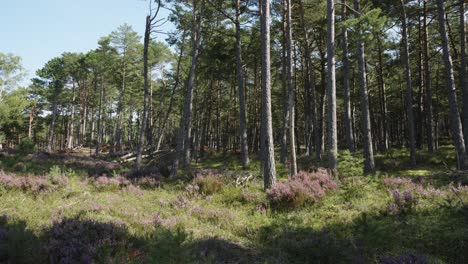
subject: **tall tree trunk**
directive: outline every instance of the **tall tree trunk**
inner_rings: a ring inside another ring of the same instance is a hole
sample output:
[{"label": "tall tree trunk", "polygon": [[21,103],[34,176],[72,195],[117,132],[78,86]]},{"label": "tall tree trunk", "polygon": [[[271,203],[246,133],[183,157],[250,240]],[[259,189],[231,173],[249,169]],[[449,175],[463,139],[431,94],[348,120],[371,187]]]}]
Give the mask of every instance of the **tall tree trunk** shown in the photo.
[{"label": "tall tree trunk", "polygon": [[431,73],[429,52],[428,31],[427,16],[427,12],[426,1],[423,1],[423,11],[424,15],[423,19],[423,23],[424,55],[424,68],[425,74],[424,78],[425,82],[426,100],[426,128],[428,147],[428,151],[432,153],[434,150],[433,122],[432,98],[431,89]]},{"label": "tall tree trunk", "polygon": [[294,116],[295,112],[295,94],[293,82],[293,64],[292,51],[293,47],[292,36],[293,38],[292,30],[291,7],[291,0],[286,0],[286,16],[287,26],[286,30],[287,52],[287,72],[288,94],[288,115],[289,137],[290,163],[290,174],[293,175],[297,174],[296,152],[295,129],[295,120]]},{"label": "tall tree trunk", "polygon": [[406,16],[405,5],[403,0],[401,0],[402,16],[402,39],[404,43],[404,54],[406,78],[406,94],[407,104],[408,126],[409,137],[410,159],[410,164],[412,167],[416,166],[415,140],[415,130],[414,126],[415,124],[414,120],[413,105],[412,88],[411,69],[409,53],[409,45],[408,40]]},{"label": "tall tree trunk", "polygon": [[149,45],[150,41],[151,27],[151,17],[149,14],[146,18],[146,24],[144,37],[143,56],[143,63],[144,85],[144,92],[143,109],[143,113],[141,119],[141,125],[138,142],[136,157],[136,169],[140,170],[141,166],[143,149],[144,149],[144,139],[146,128],[148,111],[149,99],[149,84],[151,80],[149,80],[148,52]]},{"label": "tall tree trunk", "polygon": [[282,85],[282,99],[283,107],[281,139],[280,160],[281,164],[286,164],[288,150],[287,149],[288,125],[288,116],[289,112],[287,96],[287,53],[287,34],[286,1],[288,0],[283,0],[282,11],[282,61],[281,59],[282,67],[281,77]]},{"label": "tall tree trunk", "polygon": [[48,140],[47,150],[48,152],[52,152],[54,143],[54,134],[58,112],[58,106],[56,100],[58,99],[54,99],[53,105],[52,108],[52,115],[51,122],[49,127]]},{"label": "tall tree trunk", "polygon": [[[359,33],[357,54],[358,58],[359,77],[360,89],[361,116],[363,140],[364,158],[364,173],[369,174],[375,173],[375,167],[374,160],[372,143],[371,126],[370,114],[369,109],[369,101],[367,88],[366,67],[364,48],[364,43],[361,36],[362,32]],[[359,12],[360,9],[359,0],[354,0],[354,9]],[[356,14],[356,17],[359,18],[360,14]]]},{"label": "tall tree trunk", "polygon": [[102,107],[104,88],[104,82],[102,76],[101,79],[101,83],[99,93],[99,103],[98,108],[97,127],[97,136],[95,150],[95,156],[98,156],[99,154],[100,149],[100,145],[102,141],[102,126],[101,122],[102,116]]},{"label": "tall tree trunk", "polygon": [[[355,150],[353,134],[353,130],[351,113],[350,90],[350,75],[348,53],[348,35],[346,27],[342,27],[342,39],[343,61],[343,78],[344,100],[344,119],[345,137],[346,145],[349,151],[354,152]],[[347,18],[347,11],[346,0],[343,0],[342,11],[342,18],[344,22]]]},{"label": "tall tree trunk", "polygon": [[446,76],[445,75],[450,111],[450,124],[452,132],[453,142],[457,152],[458,167],[465,170],[466,166],[465,158],[466,160],[466,152],[458,106],[454,77],[452,60],[450,52],[450,48],[448,43],[448,39],[447,32],[445,24],[445,19],[444,0],[437,0],[438,12],[438,18],[441,37],[442,42],[443,56],[445,66]]},{"label": "tall tree trunk", "polygon": [[337,166],[338,145],[337,144],[337,128],[336,105],[336,83],[335,60],[335,7],[334,0],[327,0],[327,66],[328,80],[327,84],[328,92],[328,130],[329,150],[330,154],[329,161],[329,169],[335,170]]},{"label": "tall tree trunk", "polygon": [[382,119],[381,117],[382,140],[382,148],[384,151],[388,150],[389,146],[388,128],[387,119],[387,107],[385,85],[384,68],[383,53],[381,40],[381,36],[377,36],[378,54],[378,66],[377,68],[378,72],[379,94],[380,108]]},{"label": "tall tree trunk", "polygon": [[70,121],[68,131],[67,143],[67,147],[68,149],[72,149],[73,147],[73,142],[74,125],[75,107],[75,102],[76,98],[75,91],[75,85],[73,82],[72,95],[73,93],[72,104],[72,108],[70,116]]},{"label": "tall tree trunk", "polygon": [[181,68],[182,58],[184,54],[185,47],[186,31],[183,31],[181,39],[182,40],[176,68],[175,76],[175,80],[172,89],[169,103],[168,108],[162,122],[161,126],[159,127],[157,135],[158,137],[155,152],[159,151],[161,144],[163,136],[167,123],[169,116],[172,111],[175,93],[179,85],[180,81],[180,72]]},{"label": "tall tree trunk", "polygon": [[272,127],[271,98],[271,82],[270,47],[270,0],[261,0],[261,36],[262,58],[262,120],[261,131],[262,129],[261,138],[261,167],[262,169],[261,174],[264,179],[264,188],[266,189],[272,186],[276,181],[276,172],[274,154],[273,132]]},{"label": "tall tree trunk", "polygon": [[195,73],[199,51],[202,38],[201,36],[204,11],[205,7],[205,1],[202,0],[201,7],[199,14],[197,15],[197,0],[194,0],[193,15],[193,34],[192,47],[191,64],[186,85],[185,105],[178,137],[176,151],[176,157],[173,163],[171,173],[171,177],[176,177],[179,164],[182,154],[182,149],[184,149],[184,162],[186,166],[190,161],[190,137],[191,131],[190,127],[193,102],[193,89],[195,78]]},{"label": "tall tree trunk", "polygon": [[239,102],[240,122],[240,132],[241,148],[242,162],[244,169],[249,165],[248,146],[247,130],[246,121],[246,112],[244,92],[244,75],[242,66],[243,62],[242,57],[241,29],[240,24],[240,0],[235,0],[236,6],[236,16],[235,20],[236,36],[236,62],[238,89]]},{"label": "tall tree trunk", "polygon": [[[465,0],[459,0],[460,10],[460,43],[461,57],[460,78],[461,86],[463,93],[463,119],[464,139],[468,139],[468,86],[467,65],[466,39],[465,10]],[[465,140],[465,149],[468,148],[468,140]]]},{"label": "tall tree trunk", "polygon": [[316,159],[319,160],[320,156],[320,147],[318,147],[320,140],[320,132],[318,124],[317,111],[317,106],[315,86],[315,78],[314,69],[312,63],[310,59],[310,55],[309,38],[307,30],[305,26],[304,9],[304,0],[299,0],[300,16],[300,21],[302,29],[303,29],[304,47],[305,54],[304,54],[306,65],[306,80],[308,80],[308,89],[310,92],[310,109],[306,109],[305,111],[311,111],[311,118],[313,138],[309,144],[309,151],[312,155],[312,141],[314,142],[316,154]]}]

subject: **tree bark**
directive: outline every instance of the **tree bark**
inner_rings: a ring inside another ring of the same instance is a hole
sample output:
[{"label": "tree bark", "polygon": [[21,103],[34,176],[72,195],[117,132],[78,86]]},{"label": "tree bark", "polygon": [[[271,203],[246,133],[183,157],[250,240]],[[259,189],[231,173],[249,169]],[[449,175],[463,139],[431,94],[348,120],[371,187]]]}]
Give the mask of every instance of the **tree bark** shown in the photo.
[{"label": "tree bark", "polygon": [[[361,36],[362,32],[359,32],[357,53],[358,57],[359,78],[360,86],[361,119],[362,127],[363,140],[364,158],[364,173],[369,174],[375,173],[375,167],[374,160],[372,143],[371,126],[370,114],[369,109],[369,101],[367,87],[365,59],[364,43]],[[354,9],[359,12],[360,9],[359,0],[354,0]],[[358,18],[361,16],[357,13],[356,16]]]},{"label": "tree bark", "polygon": [[451,59],[450,48],[448,42],[448,37],[446,28],[445,23],[445,19],[444,0],[437,0],[438,12],[438,18],[441,37],[442,42],[443,56],[445,67],[446,77],[445,75],[450,111],[450,124],[452,132],[453,142],[457,152],[457,156],[458,166],[461,169],[466,169],[466,153],[465,144],[463,136],[461,123],[457,100],[456,89],[454,78],[452,58]]},{"label": "tree bark", "polygon": [[144,38],[143,55],[143,64],[144,86],[143,113],[141,119],[141,125],[138,142],[136,157],[136,170],[140,170],[141,166],[143,149],[144,149],[144,139],[146,128],[148,112],[149,98],[149,84],[151,80],[149,80],[148,52],[149,45],[150,41],[151,27],[151,17],[149,14],[146,18],[146,22]]},{"label": "tree bark", "polygon": [[432,98],[431,87],[432,82],[431,79],[431,72],[429,52],[428,31],[427,16],[427,12],[426,1],[424,1],[423,6],[423,38],[424,50],[423,54],[424,58],[424,68],[425,74],[424,78],[425,82],[426,102],[426,128],[428,147],[428,151],[432,153],[434,150],[433,122]]},{"label": "tree bark", "polygon": [[[348,47],[348,35],[346,27],[342,27],[342,39],[343,61],[343,78],[344,100],[344,119],[345,137],[346,145],[349,151],[354,152],[355,150],[351,112],[350,91],[350,72],[349,68]],[[342,11],[342,18],[344,22],[347,18],[347,13],[346,0],[343,0]]]},{"label": "tree bark", "polygon": [[292,37],[292,30],[291,7],[291,0],[286,0],[286,27],[287,57],[287,72],[288,94],[288,123],[290,160],[290,174],[293,175],[297,174],[296,151],[295,144],[296,146],[295,135],[295,120],[294,116],[295,112],[295,94],[293,82],[293,71],[292,44],[293,46]]},{"label": "tree bark", "polygon": [[[467,64],[466,40],[465,9],[465,0],[459,0],[460,10],[460,44],[461,56],[460,79],[463,95],[463,119],[464,139],[468,138],[468,87]],[[465,140],[465,149],[468,148],[468,140]]]},{"label": "tree bark", "polygon": [[410,164],[412,167],[416,166],[415,139],[415,126],[413,108],[412,85],[410,60],[409,53],[409,47],[408,40],[406,16],[405,5],[403,0],[401,0],[402,16],[402,39],[404,43],[404,54],[406,78],[406,94],[407,104],[408,126],[409,137],[410,159]]},{"label": "tree bark", "polygon": [[181,155],[182,157],[182,149],[184,149],[184,165],[190,164],[190,137],[191,131],[190,127],[193,102],[193,89],[195,78],[195,72],[202,38],[201,35],[205,5],[205,1],[202,0],[201,7],[199,14],[197,15],[197,0],[194,1],[193,17],[194,15],[192,49],[191,64],[186,85],[185,105],[180,128],[179,129],[179,135],[176,150],[176,157],[173,163],[171,173],[171,177],[176,177]]},{"label": "tree bark", "polygon": [[261,173],[264,179],[264,188],[266,189],[272,186],[276,181],[276,172],[274,156],[274,150],[272,124],[271,101],[271,82],[270,47],[270,0],[261,0],[261,36],[262,58],[262,118],[261,152],[262,158],[261,167],[262,169]]},{"label": "tree bark", "polygon": [[330,155],[329,160],[329,167],[331,170],[335,170],[337,166],[338,145],[337,144],[337,128],[336,105],[336,87],[335,54],[335,5],[334,0],[327,0],[327,74],[328,80],[327,84],[328,96],[328,129],[329,151]]},{"label": "tree bark", "polygon": [[238,91],[239,101],[240,123],[240,134],[241,146],[242,164],[245,169],[250,163],[248,153],[248,140],[247,135],[246,116],[246,112],[244,92],[244,75],[242,66],[243,62],[242,57],[241,29],[240,20],[240,0],[235,0],[236,8],[235,29],[236,27],[236,65],[237,73]]}]

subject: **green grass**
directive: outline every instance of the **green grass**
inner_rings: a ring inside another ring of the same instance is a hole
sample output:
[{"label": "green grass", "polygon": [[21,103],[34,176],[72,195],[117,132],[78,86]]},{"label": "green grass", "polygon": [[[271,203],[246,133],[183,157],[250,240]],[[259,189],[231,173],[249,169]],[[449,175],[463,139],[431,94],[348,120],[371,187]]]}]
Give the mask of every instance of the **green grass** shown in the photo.
[{"label": "green grass", "polygon": [[[127,242],[130,246],[112,259],[105,259],[100,262],[167,263],[224,263],[228,261],[239,263],[345,263],[361,261],[367,263],[378,263],[380,256],[413,253],[426,256],[430,263],[466,263],[468,256],[468,191],[459,192],[460,199],[450,191],[448,185],[450,181],[466,183],[466,174],[446,174],[442,161],[450,152],[450,148],[443,148],[436,154],[418,153],[419,166],[411,170],[404,164],[407,154],[405,150],[377,156],[376,162],[381,171],[375,176],[359,176],[361,160],[359,156],[346,153],[340,155],[343,165],[338,190],[328,195],[321,202],[288,212],[277,212],[269,210],[264,215],[255,208],[266,199],[262,186],[262,179],[257,177],[245,187],[236,187],[232,179],[225,177],[225,185],[222,190],[210,196],[192,196],[183,207],[175,206],[188,181],[164,181],[163,187],[154,189],[99,191],[87,179],[86,171],[77,171],[66,188],[38,195],[0,188],[0,214],[7,217],[0,226],[8,230],[9,240],[3,244],[0,235],[0,263],[3,250],[12,263],[49,263],[44,247],[46,239],[45,234],[57,219],[78,217],[82,219],[93,219],[99,222],[109,222],[125,226]],[[420,196],[414,210],[405,215],[391,215],[387,209],[393,198],[382,182],[382,177],[423,177],[433,180],[427,184],[441,191],[441,195]],[[194,165],[195,168],[218,168],[237,172],[242,169],[237,157],[215,155]],[[35,165],[32,159],[26,163],[26,172],[46,173],[54,164]],[[13,167],[9,157],[0,161],[5,171],[12,171]],[[248,170],[258,175],[259,162],[255,158]],[[288,168],[278,165],[281,178],[286,177]],[[152,224],[151,220],[157,213],[163,224]],[[404,163],[395,166],[385,166],[399,160]],[[451,155],[446,164],[454,164]],[[181,171],[182,176],[189,172]]]}]

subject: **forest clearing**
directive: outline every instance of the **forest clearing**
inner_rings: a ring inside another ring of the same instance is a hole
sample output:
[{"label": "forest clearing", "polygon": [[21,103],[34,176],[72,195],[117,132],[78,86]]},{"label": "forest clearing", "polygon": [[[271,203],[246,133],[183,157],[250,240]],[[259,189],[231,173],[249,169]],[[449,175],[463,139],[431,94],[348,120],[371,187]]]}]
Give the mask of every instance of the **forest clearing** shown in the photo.
[{"label": "forest clearing", "polygon": [[[4,2],[5,14],[16,16],[0,45],[0,263],[380,263],[385,264],[468,263],[468,78],[466,44],[465,0],[406,1],[340,0],[223,1],[217,0],[102,0],[92,9],[84,2],[46,0],[35,8]],[[30,24],[35,43],[25,43],[21,18]],[[58,23],[64,13],[69,14],[69,29]],[[110,7],[105,19],[99,10]]]}]

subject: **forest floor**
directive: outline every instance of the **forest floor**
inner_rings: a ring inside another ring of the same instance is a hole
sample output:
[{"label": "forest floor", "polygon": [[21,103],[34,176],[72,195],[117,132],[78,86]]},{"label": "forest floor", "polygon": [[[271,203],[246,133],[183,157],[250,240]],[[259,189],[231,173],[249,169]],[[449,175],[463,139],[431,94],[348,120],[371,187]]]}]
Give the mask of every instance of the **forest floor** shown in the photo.
[{"label": "forest floor", "polygon": [[[432,154],[422,151],[418,152],[418,167],[410,169],[408,165],[408,153],[403,150],[395,150],[376,156],[377,175],[363,176],[361,154],[340,153],[339,175],[333,178],[338,187],[319,200],[298,208],[281,210],[270,207],[261,178],[255,177],[242,186],[236,184],[236,177],[258,176],[259,166],[258,160],[254,158],[248,170],[242,170],[238,156],[213,154],[181,172],[177,180],[166,179],[170,155],[150,164],[140,173],[131,172],[132,164],[121,165],[108,158],[97,159],[81,154],[55,154],[37,153],[21,156],[12,151],[0,153],[0,259],[0,263],[253,263],[468,263],[468,173],[453,170],[455,160],[453,148],[444,147]],[[210,175],[220,179],[202,191],[194,187],[197,183],[192,179],[197,175]],[[412,202],[400,208],[394,190],[411,192]],[[300,170],[313,171],[315,166],[308,157],[300,157],[299,164]],[[287,179],[287,167],[277,164],[279,182]]]}]

